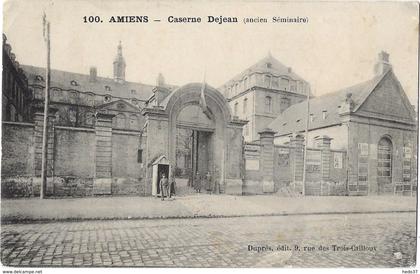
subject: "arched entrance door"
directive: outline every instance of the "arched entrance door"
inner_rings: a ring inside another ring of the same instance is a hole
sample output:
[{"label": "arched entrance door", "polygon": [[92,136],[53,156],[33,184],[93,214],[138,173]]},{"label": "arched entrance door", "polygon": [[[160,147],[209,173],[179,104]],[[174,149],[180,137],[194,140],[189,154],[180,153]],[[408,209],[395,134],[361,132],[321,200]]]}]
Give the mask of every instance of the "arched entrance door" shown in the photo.
[{"label": "arched entrance door", "polygon": [[377,171],[378,193],[380,194],[388,192],[392,192],[392,156],[393,148],[391,140],[387,137],[382,137],[378,144],[378,155],[377,159],[378,159]]},{"label": "arched entrance door", "polygon": [[176,148],[175,169],[174,174],[177,182],[183,182],[194,191],[201,192],[213,191],[212,182],[208,182],[210,174],[214,174],[213,155],[214,148],[213,145],[213,139],[215,128],[215,123],[211,116],[204,115],[202,108],[198,104],[190,103],[183,108],[178,115],[176,121],[176,127],[177,131],[176,138]]}]

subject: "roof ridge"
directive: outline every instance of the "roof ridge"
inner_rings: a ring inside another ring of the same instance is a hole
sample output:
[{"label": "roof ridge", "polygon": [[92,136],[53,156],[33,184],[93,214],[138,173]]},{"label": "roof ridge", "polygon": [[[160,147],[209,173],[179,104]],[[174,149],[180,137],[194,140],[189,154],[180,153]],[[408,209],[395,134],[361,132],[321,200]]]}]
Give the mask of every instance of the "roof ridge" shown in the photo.
[{"label": "roof ridge", "polygon": [[[80,76],[86,77],[88,78],[90,76],[89,73],[74,72],[72,71],[58,69],[52,68],[51,71],[54,72],[63,73],[74,74]],[[132,84],[136,84],[146,86],[154,87],[155,85],[146,84],[141,82],[127,81],[126,79],[124,82]],[[115,82],[113,78],[104,76],[97,76],[96,78],[100,79],[107,80]],[[41,69],[45,70],[45,68],[39,66],[29,65],[22,64],[23,67],[31,67],[37,69]]]}]

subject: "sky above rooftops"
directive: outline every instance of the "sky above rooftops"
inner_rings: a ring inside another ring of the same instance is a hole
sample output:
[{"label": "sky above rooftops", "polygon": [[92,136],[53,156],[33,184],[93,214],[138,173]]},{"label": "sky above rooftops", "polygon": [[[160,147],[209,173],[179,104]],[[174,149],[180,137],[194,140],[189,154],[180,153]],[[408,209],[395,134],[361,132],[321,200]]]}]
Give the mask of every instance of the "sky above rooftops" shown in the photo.
[{"label": "sky above rooftops", "polygon": [[[373,78],[373,68],[378,54],[382,49],[388,52],[395,72],[413,105],[417,100],[417,89],[418,13],[417,4],[399,2],[341,3],[279,2],[229,1],[199,2],[179,1],[46,1],[7,1],[3,7],[3,29],[20,63],[37,66],[45,66],[45,50],[42,34],[42,15],[44,8],[51,23],[52,68],[87,74],[90,66],[97,66],[99,76],[112,77],[112,63],[116,54],[118,42],[122,40],[123,52],[127,65],[126,80],[153,85],[159,72],[163,74],[167,83],[178,85],[202,81],[205,70],[207,82],[214,87],[218,87],[271,52],[274,57],[309,82],[317,96]],[[266,17],[270,21],[273,16],[292,17],[297,16],[309,18],[308,24],[242,24],[169,24],[166,18],[170,16],[200,16],[205,23],[208,15],[236,16],[240,20],[245,17]],[[117,24],[106,23],[111,15],[148,15],[151,23]],[[83,16],[99,15],[105,22],[101,24],[83,23]],[[159,18],[162,22],[152,22]]]}]

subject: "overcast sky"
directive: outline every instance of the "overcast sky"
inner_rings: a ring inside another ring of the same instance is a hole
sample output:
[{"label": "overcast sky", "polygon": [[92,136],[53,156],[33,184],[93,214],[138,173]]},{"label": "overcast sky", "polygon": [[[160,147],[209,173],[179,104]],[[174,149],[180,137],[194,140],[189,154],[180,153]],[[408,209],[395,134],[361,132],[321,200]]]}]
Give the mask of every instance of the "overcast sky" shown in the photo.
[{"label": "overcast sky", "polygon": [[[379,52],[383,50],[388,52],[395,72],[412,103],[417,100],[418,9],[415,3],[389,3],[384,2],[358,3],[318,3],[302,2],[298,3],[274,1],[259,2],[245,1],[217,1],[213,2],[165,1],[23,1],[7,1],[3,6],[4,20],[3,29],[20,63],[45,67],[45,49],[42,37],[42,15],[44,8],[51,23],[52,51],[52,68],[88,74],[90,66],[97,66],[99,76],[112,76],[112,65],[119,39],[123,45],[123,53],[127,63],[126,80],[153,84],[160,71],[168,83],[178,85],[202,81],[205,69],[208,84],[218,87],[228,80],[265,56],[270,51],[273,56],[309,82],[318,96],[368,79],[373,76],[373,67]],[[308,24],[206,24],[169,24],[166,20],[169,15],[180,16],[201,16],[205,22],[208,15],[236,17],[240,20],[245,17],[266,17],[270,21],[273,16],[306,17],[310,20]],[[106,22],[111,15],[147,15],[151,19],[163,20],[146,24],[111,24]],[[101,24],[83,24],[83,16],[98,15],[105,22]]]}]

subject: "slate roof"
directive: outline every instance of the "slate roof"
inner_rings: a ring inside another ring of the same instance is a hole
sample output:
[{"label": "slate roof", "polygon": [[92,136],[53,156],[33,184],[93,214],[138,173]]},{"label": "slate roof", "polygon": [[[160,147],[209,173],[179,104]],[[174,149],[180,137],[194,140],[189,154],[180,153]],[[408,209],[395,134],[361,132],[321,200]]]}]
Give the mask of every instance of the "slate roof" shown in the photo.
[{"label": "slate roof", "polygon": [[[352,94],[352,99],[354,103],[354,110],[360,106],[385,76],[393,70],[388,70],[388,71],[367,81],[330,93],[310,99],[309,103],[310,113],[314,115],[314,120],[309,123],[309,130],[330,126],[341,123],[339,114],[341,106],[345,100],[348,93]],[[307,108],[307,100],[291,106],[267,126],[277,132],[276,136],[283,135],[287,135],[292,133],[304,131],[306,126]],[[326,118],[323,120],[323,111],[326,111]]]},{"label": "slate roof", "polygon": [[[254,72],[265,73],[269,73],[276,76],[287,76],[295,80],[300,80],[306,82],[302,77],[293,72],[291,68],[286,66],[279,61],[270,54],[269,54],[263,58],[253,65],[240,73],[224,84],[224,85],[228,85],[233,82],[243,79],[247,75]],[[271,63],[271,68],[267,67],[267,63]]]},{"label": "slate roof", "polygon": [[[96,81],[90,81],[90,76],[87,74],[83,74],[52,69],[51,72],[51,86],[65,90],[77,90],[83,92],[92,92],[99,95],[112,95],[113,97],[134,98],[141,100],[146,100],[153,94],[152,90],[156,86],[139,83],[125,81],[122,83],[114,81],[112,78],[101,77],[97,76]],[[29,85],[37,85],[45,86],[45,68],[26,65],[21,65],[28,79]],[[40,81],[36,79],[37,75],[43,76],[44,81]],[[105,86],[109,86],[111,90],[106,90]],[[72,84],[72,81],[76,81],[77,85]],[[173,86],[168,86],[168,88],[173,89]],[[131,90],[135,90],[134,94]]]}]

